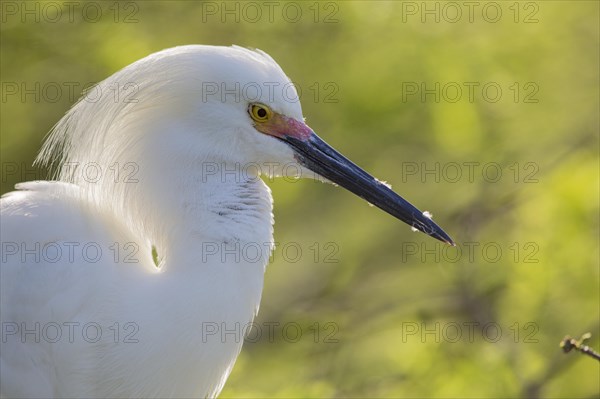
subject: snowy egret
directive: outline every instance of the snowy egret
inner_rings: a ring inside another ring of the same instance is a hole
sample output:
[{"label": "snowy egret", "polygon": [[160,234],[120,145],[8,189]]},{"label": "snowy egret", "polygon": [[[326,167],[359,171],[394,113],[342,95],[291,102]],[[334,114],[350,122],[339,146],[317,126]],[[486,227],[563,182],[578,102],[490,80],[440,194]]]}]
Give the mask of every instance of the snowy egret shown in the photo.
[{"label": "snowy egret", "polygon": [[[242,347],[244,330],[258,311],[265,267],[273,246],[272,194],[259,175],[309,176],[338,184],[399,219],[437,239],[452,244],[452,240],[431,219],[325,143],[304,122],[301,107],[289,78],[269,55],[261,51],[241,48],[192,45],[172,48],[148,56],[122,69],[90,90],[55,126],[36,160],[53,168],[57,180],[22,183],[1,199],[2,264],[1,269],[1,303],[2,337],[0,359],[2,397],[211,397],[218,396]],[[240,256],[241,246],[265,249],[251,256]]]}]

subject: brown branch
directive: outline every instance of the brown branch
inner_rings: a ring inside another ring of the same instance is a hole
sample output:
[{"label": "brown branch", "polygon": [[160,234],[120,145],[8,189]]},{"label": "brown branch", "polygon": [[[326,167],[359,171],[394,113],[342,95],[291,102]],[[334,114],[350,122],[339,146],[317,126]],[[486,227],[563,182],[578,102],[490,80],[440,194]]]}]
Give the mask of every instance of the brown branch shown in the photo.
[{"label": "brown branch", "polygon": [[590,356],[595,359],[600,361],[600,353],[594,351],[593,349],[583,343],[591,337],[591,333],[585,333],[578,341],[568,335],[561,341],[560,346],[566,354],[567,353],[574,349],[579,351],[583,354]]}]

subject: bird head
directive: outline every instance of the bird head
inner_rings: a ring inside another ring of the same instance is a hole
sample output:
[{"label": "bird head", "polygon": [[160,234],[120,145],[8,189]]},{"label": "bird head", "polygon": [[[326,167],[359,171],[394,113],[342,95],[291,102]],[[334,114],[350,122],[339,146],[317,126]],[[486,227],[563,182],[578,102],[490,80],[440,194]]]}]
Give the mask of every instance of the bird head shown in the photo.
[{"label": "bird head", "polygon": [[[279,65],[265,52],[237,47],[198,46],[194,45],[171,48],[155,53],[132,64],[97,85],[96,91],[104,95],[99,102],[86,101],[87,94],[59,123],[45,145],[38,159],[45,163],[57,152],[61,153],[60,162],[103,159],[102,164],[109,165],[124,154],[130,159],[162,159],[153,166],[163,169],[184,164],[189,168],[203,168],[208,162],[212,165],[252,165],[256,175],[309,177],[334,183],[348,190],[418,230],[453,246],[451,238],[425,213],[420,211],[381,182],[342,155],[324,141],[305,123],[297,91]],[[115,94],[120,94],[122,101],[115,101]]]}]

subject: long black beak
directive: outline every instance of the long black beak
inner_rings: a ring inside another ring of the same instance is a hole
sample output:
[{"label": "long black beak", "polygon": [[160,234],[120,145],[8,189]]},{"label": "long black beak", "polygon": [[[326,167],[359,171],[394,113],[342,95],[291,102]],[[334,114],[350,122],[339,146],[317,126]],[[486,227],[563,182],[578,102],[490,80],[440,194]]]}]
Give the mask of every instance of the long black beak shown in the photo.
[{"label": "long black beak", "polygon": [[313,132],[308,139],[304,140],[291,136],[278,137],[292,147],[295,153],[298,162],[315,173],[343,187],[393,216],[413,227],[441,241],[451,245],[455,245],[452,239],[434,222],[419,210],[388,187],[339,153]]}]

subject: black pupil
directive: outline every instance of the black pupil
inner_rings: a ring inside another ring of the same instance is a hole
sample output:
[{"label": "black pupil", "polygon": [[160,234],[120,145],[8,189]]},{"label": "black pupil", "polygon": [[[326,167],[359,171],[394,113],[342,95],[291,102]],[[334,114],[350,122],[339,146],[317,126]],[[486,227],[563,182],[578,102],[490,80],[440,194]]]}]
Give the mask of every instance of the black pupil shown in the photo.
[{"label": "black pupil", "polygon": [[257,111],[257,115],[261,118],[265,118],[267,115],[267,111],[263,108],[259,108]]}]

